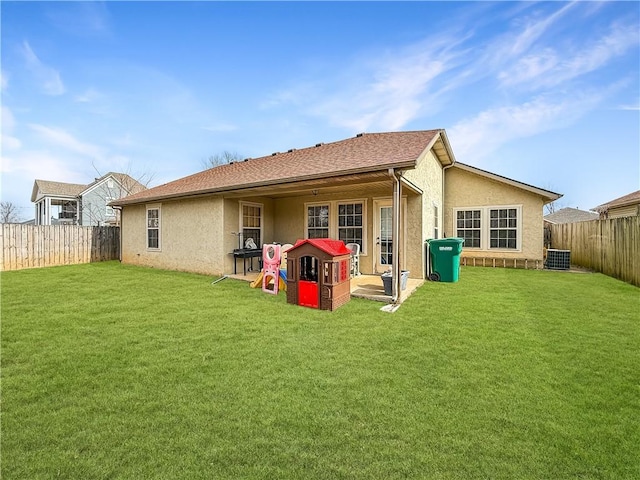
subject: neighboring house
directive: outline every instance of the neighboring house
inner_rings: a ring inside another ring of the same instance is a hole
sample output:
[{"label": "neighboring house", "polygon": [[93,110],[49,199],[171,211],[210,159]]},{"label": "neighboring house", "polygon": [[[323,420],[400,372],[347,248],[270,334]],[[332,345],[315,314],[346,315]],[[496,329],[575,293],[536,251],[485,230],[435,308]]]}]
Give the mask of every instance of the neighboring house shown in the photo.
[{"label": "neighboring house", "polygon": [[640,190],[634,192],[618,198],[598,206],[591,209],[599,213],[600,219],[616,218],[640,215]]},{"label": "neighboring house", "polygon": [[553,224],[562,224],[596,220],[600,217],[598,214],[590,211],[586,211],[575,208],[566,207],[544,216],[544,221]]},{"label": "neighboring house", "polygon": [[456,162],[444,129],[424,131],[360,134],[349,139],[223,165],[111,202],[122,209],[121,255],[124,263],[220,275],[234,270],[233,250],[250,238],[258,245],[275,242],[295,244],[298,239],[327,237],[360,244],[360,271],[366,274],[382,273],[392,268],[399,282],[401,269],[410,271],[410,277],[425,278],[425,240],[436,237],[457,236],[465,238],[464,255],[543,260],[543,206],[561,195]]},{"label": "neighboring house", "polygon": [[35,179],[31,199],[35,206],[35,225],[76,224],[88,226],[105,225],[118,225],[120,220],[118,212],[111,206],[109,202],[131,194],[137,193],[147,188],[128,175],[120,173],[111,172],[88,184],[75,184]]}]

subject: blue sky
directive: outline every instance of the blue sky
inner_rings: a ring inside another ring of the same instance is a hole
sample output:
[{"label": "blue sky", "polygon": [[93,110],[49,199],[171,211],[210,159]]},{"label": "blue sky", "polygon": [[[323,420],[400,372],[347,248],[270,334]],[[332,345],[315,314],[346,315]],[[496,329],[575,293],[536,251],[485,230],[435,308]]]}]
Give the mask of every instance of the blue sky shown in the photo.
[{"label": "blue sky", "polygon": [[2,2],[1,7],[2,199],[19,205],[22,219],[32,218],[31,189],[36,178],[84,184],[109,171],[124,171],[135,177],[153,175],[152,186],[199,171],[205,158],[228,150],[248,158],[343,139],[358,133],[445,128],[458,161],[565,195],[557,204],[587,209],[640,188],[640,9],[637,2],[556,2],[534,3],[498,2],[252,2]]}]

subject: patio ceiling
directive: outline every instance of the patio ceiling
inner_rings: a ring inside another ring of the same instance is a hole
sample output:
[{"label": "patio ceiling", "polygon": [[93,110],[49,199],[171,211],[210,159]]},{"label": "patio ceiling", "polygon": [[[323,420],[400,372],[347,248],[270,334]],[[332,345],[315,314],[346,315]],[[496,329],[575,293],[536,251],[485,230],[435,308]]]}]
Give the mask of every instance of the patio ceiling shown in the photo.
[{"label": "patio ceiling", "polygon": [[[224,193],[225,198],[267,197],[272,198],[294,197],[298,196],[331,194],[348,192],[350,196],[365,196],[374,191],[388,191],[390,196],[393,190],[393,183],[386,172],[373,172],[364,174],[355,174],[319,179],[275,185],[246,188]],[[405,193],[422,193],[410,185],[405,184]]]}]

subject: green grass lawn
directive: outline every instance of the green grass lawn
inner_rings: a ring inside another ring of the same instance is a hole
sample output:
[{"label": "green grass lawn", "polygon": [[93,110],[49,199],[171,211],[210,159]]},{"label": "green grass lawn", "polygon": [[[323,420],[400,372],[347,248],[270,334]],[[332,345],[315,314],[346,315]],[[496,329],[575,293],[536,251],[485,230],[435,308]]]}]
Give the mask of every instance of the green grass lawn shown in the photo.
[{"label": "green grass lawn", "polygon": [[287,305],[284,293],[274,297],[233,279],[211,285],[211,277],[105,263],[2,273],[2,479],[215,479],[219,478],[384,479],[426,478],[447,479],[640,479],[640,289],[602,275],[464,267],[457,284],[425,283],[395,314],[381,313],[379,303],[354,299],[334,313]]}]

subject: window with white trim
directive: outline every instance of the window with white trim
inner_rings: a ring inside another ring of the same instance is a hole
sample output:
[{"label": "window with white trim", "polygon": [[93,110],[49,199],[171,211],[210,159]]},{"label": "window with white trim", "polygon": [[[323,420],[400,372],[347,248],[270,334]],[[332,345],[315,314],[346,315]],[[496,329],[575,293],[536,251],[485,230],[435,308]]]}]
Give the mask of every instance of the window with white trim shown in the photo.
[{"label": "window with white trim", "polygon": [[456,236],[465,239],[464,248],[476,248],[482,250],[519,250],[521,246],[521,206],[490,206],[488,207],[479,207],[455,210]]},{"label": "window with white trim", "polygon": [[242,233],[243,248],[245,246],[248,239],[252,239],[258,249],[262,247],[262,228],[263,222],[262,218],[263,204],[240,202],[240,229]]},{"label": "window with white trim", "polygon": [[475,248],[481,248],[481,211],[479,210],[458,210],[456,220],[456,236],[465,240],[464,247]]},{"label": "window with white trim", "polygon": [[363,218],[364,210],[362,201],[353,203],[338,203],[338,239],[343,241],[345,244],[352,243],[356,243],[360,245],[360,250],[363,250],[364,237],[363,234]]},{"label": "window with white trim", "polygon": [[439,229],[438,206],[434,204],[434,239],[438,239],[439,237]]},{"label": "window with white trim", "polygon": [[115,215],[115,210],[110,206],[107,204],[114,200],[115,199],[111,197],[107,197],[105,200],[105,201],[107,205],[105,207],[105,215],[108,217],[114,217]]},{"label": "window with white trim", "polygon": [[329,221],[330,207],[327,203],[326,205],[307,205],[307,238],[329,238]]},{"label": "window with white trim", "polygon": [[152,207],[147,207],[146,215],[147,221],[147,249],[152,250],[160,250],[160,228],[161,224],[160,213],[160,206],[154,206]]},{"label": "window with white trim", "polygon": [[500,209],[492,209],[489,211],[490,217],[490,242],[489,244],[490,248],[517,249],[517,209],[513,208],[502,208]]},{"label": "window with white trim", "polygon": [[306,238],[336,238],[346,243],[359,243],[361,255],[366,255],[366,200],[359,200],[336,201],[309,203],[305,204],[305,230]]}]

